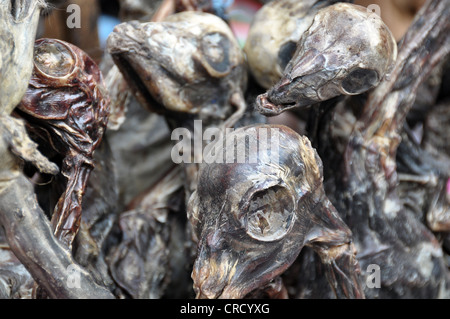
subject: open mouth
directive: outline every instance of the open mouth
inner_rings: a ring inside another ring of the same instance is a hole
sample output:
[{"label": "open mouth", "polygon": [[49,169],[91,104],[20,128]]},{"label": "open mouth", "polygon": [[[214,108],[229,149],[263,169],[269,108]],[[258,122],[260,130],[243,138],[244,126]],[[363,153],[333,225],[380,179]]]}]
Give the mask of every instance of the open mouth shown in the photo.
[{"label": "open mouth", "polygon": [[259,95],[256,99],[256,107],[260,113],[266,116],[275,116],[280,114],[290,109],[294,108],[298,106],[297,102],[279,104],[275,104],[271,102],[269,98],[267,93],[266,93]]}]

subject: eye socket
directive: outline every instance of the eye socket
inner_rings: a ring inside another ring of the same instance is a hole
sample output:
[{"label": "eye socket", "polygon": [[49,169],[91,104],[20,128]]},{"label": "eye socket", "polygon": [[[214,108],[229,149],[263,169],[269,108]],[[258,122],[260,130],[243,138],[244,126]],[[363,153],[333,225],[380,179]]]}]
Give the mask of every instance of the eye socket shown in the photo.
[{"label": "eye socket", "polygon": [[48,40],[42,42],[35,45],[34,54],[34,62],[36,67],[43,73],[51,77],[59,78],[64,77],[72,73],[75,67],[76,59],[70,49],[61,43],[56,41]]},{"label": "eye socket", "polygon": [[226,75],[231,71],[230,58],[230,54],[231,44],[229,39],[224,35],[218,32],[209,33],[202,38],[201,46],[201,50],[203,54],[204,59],[206,63],[201,62],[211,76],[222,77]]},{"label": "eye socket", "polygon": [[350,72],[350,73],[342,82],[342,87],[347,94],[360,94],[365,92],[377,85],[379,81],[378,73],[374,70],[365,69],[361,68],[357,68]]},{"label": "eye socket", "polygon": [[255,193],[252,197],[246,213],[244,217],[244,223],[247,234],[251,237],[257,240],[266,242],[278,240],[284,237],[291,229],[295,219],[294,202],[293,198],[285,187],[275,186],[268,189]]},{"label": "eye socket", "polygon": [[281,47],[278,54],[278,63],[282,71],[283,70],[284,70],[289,62],[292,58],[293,57],[297,47],[297,43],[292,41],[287,41],[289,42],[284,43]]}]

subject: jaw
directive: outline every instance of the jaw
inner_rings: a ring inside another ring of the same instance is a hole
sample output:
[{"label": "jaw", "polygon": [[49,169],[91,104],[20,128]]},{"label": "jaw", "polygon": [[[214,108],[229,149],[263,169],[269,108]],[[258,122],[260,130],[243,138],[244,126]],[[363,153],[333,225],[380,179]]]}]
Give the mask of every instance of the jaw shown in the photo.
[{"label": "jaw", "polygon": [[299,106],[300,105],[296,102],[289,103],[285,104],[276,104],[272,103],[269,99],[268,93],[266,93],[259,95],[256,99],[256,107],[259,112],[264,115],[269,117],[272,116],[276,116],[286,111],[291,109],[298,108]]},{"label": "jaw", "polygon": [[[193,268],[192,277],[197,299],[241,299],[246,297],[250,293],[261,288],[265,287],[274,279],[286,271],[286,270],[293,262],[300,251],[301,247],[284,247],[281,242],[265,243],[245,243],[244,239],[237,243],[233,243],[233,248],[225,248],[223,247],[214,249],[215,243],[210,239],[217,236],[208,236],[199,243],[199,251]],[[207,245],[208,241],[212,245]]]}]

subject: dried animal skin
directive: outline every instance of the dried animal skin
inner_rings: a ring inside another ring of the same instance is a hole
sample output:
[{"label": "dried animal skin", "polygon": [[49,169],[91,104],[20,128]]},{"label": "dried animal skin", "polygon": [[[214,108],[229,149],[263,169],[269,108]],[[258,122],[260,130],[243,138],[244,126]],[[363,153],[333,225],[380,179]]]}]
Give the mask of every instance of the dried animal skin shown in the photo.
[{"label": "dried animal skin", "polygon": [[119,16],[122,22],[123,21],[137,20],[144,21],[150,21],[153,15],[154,15],[162,1],[163,0],[154,0],[150,1],[146,0],[120,0],[120,11]]},{"label": "dried animal skin", "polygon": [[33,42],[36,34],[36,28],[41,10],[44,4],[44,1],[34,0],[19,1],[15,0],[0,0],[0,75],[0,94],[2,101],[0,108],[0,113],[10,114],[22,98],[26,90],[32,71]]},{"label": "dried animal skin", "polygon": [[399,176],[399,195],[404,203],[405,207],[414,212],[418,219],[422,220],[434,232],[450,231],[450,197],[447,193],[447,184],[450,174],[449,161],[442,157],[436,157],[431,153],[421,147],[413,138],[411,133],[408,129],[402,135],[402,141],[399,147],[396,158],[398,167],[397,169]]},{"label": "dried animal skin", "polygon": [[113,156],[108,140],[104,137],[102,142],[96,150],[93,157],[95,168],[92,172],[86,186],[86,191],[83,197],[80,229],[75,238],[72,251],[74,258],[79,265],[90,272],[94,276],[96,281],[100,283],[111,291],[113,291],[113,281],[109,272],[105,259],[105,252],[108,236],[111,232],[114,222],[117,220],[121,207],[119,200],[117,176],[115,174]]},{"label": "dried animal skin", "polygon": [[[58,168],[38,152],[36,146],[26,134],[23,122],[8,115],[20,100],[27,87],[33,66],[32,61],[34,38],[37,26],[39,11],[37,7],[44,5],[43,1],[1,1],[0,12],[1,33],[8,38],[0,43],[11,45],[0,49],[2,63],[0,77],[1,84],[0,137],[0,224],[4,230],[6,239],[11,250],[33,277],[46,291],[51,297],[58,298],[107,298],[112,296],[109,292],[94,283],[90,275],[73,262],[68,251],[61,246],[53,235],[50,225],[43,212],[39,207],[31,184],[25,177],[20,168],[20,162],[10,150],[26,161],[30,161],[42,172],[53,174],[58,173]],[[61,285],[71,275],[67,268],[72,265],[75,271],[79,271],[82,290],[70,289],[65,285]],[[16,49],[8,53],[11,48]]]},{"label": "dried animal skin", "polygon": [[424,124],[424,135],[422,143],[424,147],[438,157],[446,157],[446,159],[450,159],[450,144],[447,139],[450,135],[450,101],[445,101],[433,107],[426,117]]},{"label": "dried animal skin", "polygon": [[[91,275],[74,262],[69,251],[63,247],[53,234],[50,224],[42,210],[38,205],[32,185],[20,170],[19,161],[9,152],[9,148],[12,143],[7,139],[8,135],[3,126],[9,122],[2,118],[0,128],[0,155],[2,160],[0,170],[1,181],[0,186],[0,223],[4,230],[9,246],[15,255],[31,274],[33,278],[47,293],[51,298],[113,298],[112,294],[104,288],[96,284]],[[71,289],[66,283],[71,274],[71,269],[80,275],[80,284],[83,289]],[[19,138],[26,135],[14,134]]]},{"label": "dried animal skin", "polygon": [[7,243],[7,242],[2,229],[0,229],[0,299],[30,299],[34,282],[33,278],[21,262],[17,259]]},{"label": "dried animal skin", "polygon": [[107,122],[109,100],[105,92],[102,76],[96,64],[83,51],[72,45],[59,40],[42,39],[36,41],[34,62],[35,66],[29,87],[18,108],[22,111],[32,126],[46,130],[48,141],[55,151],[64,156],[62,174],[69,179],[65,193],[61,196],[51,220],[56,234],[69,248],[77,232],[80,222],[82,197],[93,165],[92,157],[94,151],[101,141]]},{"label": "dried animal skin", "polygon": [[377,86],[393,66],[397,56],[397,48],[396,43],[390,31],[378,15],[369,13],[364,7],[343,3],[339,3],[320,10],[316,15],[312,24],[299,41],[295,54],[286,67],[282,77],[267,93],[260,95],[257,99],[257,106],[260,112],[268,116],[276,115],[289,109],[302,107],[333,98],[340,95],[355,95],[363,93]]},{"label": "dried animal skin", "polygon": [[198,12],[182,12],[168,17],[164,22],[154,23],[124,23],[116,27],[108,40],[108,49],[141,105],[155,112],[164,114],[180,112],[198,115],[202,119],[212,117],[224,120],[232,113],[232,96],[237,92],[242,92],[246,84],[244,58],[231,31],[224,21],[214,15]]},{"label": "dried animal skin", "polygon": [[339,172],[336,196],[336,207],[345,215],[344,219],[353,231],[356,246],[359,252],[358,259],[363,270],[370,264],[377,264],[382,268],[381,289],[365,289],[366,295],[372,297],[430,298],[445,297],[447,281],[447,272],[442,249],[435,237],[411,212],[403,208],[397,194],[398,177],[395,159],[399,141],[399,135],[406,117],[413,104],[419,86],[442,59],[449,54],[449,25],[450,8],[442,1],[429,1],[420,12],[414,23],[404,38],[395,67],[389,79],[384,79],[376,89],[370,94],[361,114],[355,124],[343,158],[343,168]]},{"label": "dried animal skin", "polygon": [[315,15],[319,10],[325,6],[332,4],[337,1],[307,0],[308,1],[287,0],[280,0],[270,2],[257,11],[252,21],[244,48],[248,60],[249,68],[255,79],[263,88],[268,89],[277,83],[282,76],[284,69],[295,52],[298,41],[311,25]]},{"label": "dried animal skin", "polygon": [[[247,76],[244,56],[231,30],[222,19],[211,14],[200,12],[183,12],[169,16],[163,22],[153,23],[125,23],[118,26],[108,39],[108,48],[116,63],[126,79],[138,101],[148,109],[164,115],[171,129],[186,128],[191,132],[192,140],[184,142],[194,142],[194,120],[201,120],[203,129],[214,127],[221,129],[233,126],[242,116],[246,108],[244,93],[247,82]],[[196,184],[197,162],[201,160],[193,157],[200,152],[195,151],[188,155],[190,162],[185,165],[186,198],[189,198]]]},{"label": "dried animal skin", "polygon": [[133,202],[133,207],[120,214],[118,223],[122,237],[119,244],[111,249],[108,255],[108,263],[111,274],[118,286],[134,299],[149,299],[161,298],[164,294],[170,279],[170,268],[169,264],[171,259],[170,242],[172,238],[172,225],[176,219],[176,215],[185,213],[179,209],[174,201],[175,197],[182,197],[182,181],[181,166],[172,169],[148,191],[140,198]]},{"label": "dried animal skin", "polygon": [[[351,242],[351,233],[323,192],[321,161],[307,139],[284,126],[256,125],[238,129],[226,138],[237,138],[237,145],[242,144],[246,154],[245,161],[236,162],[225,164],[222,157],[230,148],[223,152],[218,152],[211,164],[203,163],[200,168],[198,186],[190,199],[188,209],[189,217],[199,240],[197,256],[192,275],[197,298],[242,298],[257,289],[262,288],[282,273],[293,263],[301,249],[306,245],[312,247],[319,255],[326,268],[327,276],[338,297],[358,298],[364,296],[358,279],[359,267],[355,257],[356,253]],[[259,131],[277,129],[280,136],[271,135],[271,139],[279,138],[283,143],[278,150],[279,162],[270,161],[275,157],[274,149],[260,152],[250,146],[262,138]]]}]

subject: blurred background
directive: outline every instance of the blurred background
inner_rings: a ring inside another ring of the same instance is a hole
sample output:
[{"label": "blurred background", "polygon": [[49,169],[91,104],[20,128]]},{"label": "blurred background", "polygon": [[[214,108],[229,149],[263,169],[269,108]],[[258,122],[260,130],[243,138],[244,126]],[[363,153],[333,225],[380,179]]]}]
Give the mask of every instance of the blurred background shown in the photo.
[{"label": "blurred background", "polygon": [[[70,0],[58,5],[56,0],[50,13],[43,16],[38,33],[38,37],[57,38],[75,44],[89,54],[97,62],[101,61],[105,48],[106,39],[115,26],[121,22],[131,20],[150,21],[157,10],[163,2],[183,3],[187,1],[165,0]],[[411,23],[416,13],[426,0],[355,0],[354,3],[366,6],[377,4],[380,8],[381,17],[389,27],[397,40],[401,38]],[[249,26],[254,14],[267,0],[199,0],[193,2],[204,3],[210,2],[214,6],[227,9],[223,14],[227,19],[240,44],[244,45]],[[66,9],[72,4],[80,6],[80,28],[68,28],[67,21],[74,12]]]}]

